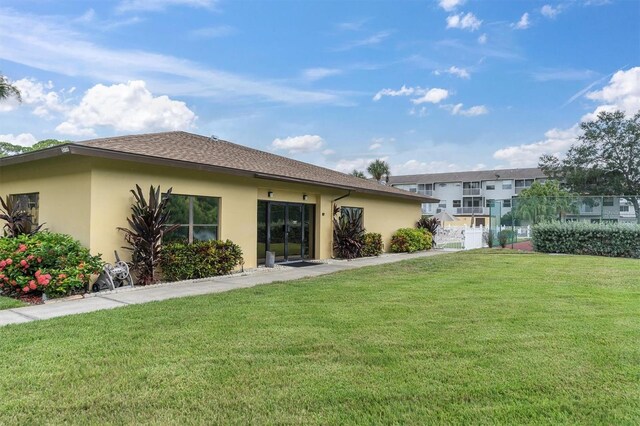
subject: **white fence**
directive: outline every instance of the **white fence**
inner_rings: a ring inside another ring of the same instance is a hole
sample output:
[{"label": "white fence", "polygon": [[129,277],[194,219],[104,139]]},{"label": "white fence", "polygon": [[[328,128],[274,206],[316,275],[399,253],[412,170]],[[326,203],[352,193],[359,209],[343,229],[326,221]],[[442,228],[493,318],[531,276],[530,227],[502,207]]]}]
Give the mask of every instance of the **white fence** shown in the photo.
[{"label": "white fence", "polygon": [[463,226],[465,227],[456,227],[449,226],[438,228],[434,237],[434,241],[436,242],[436,248],[451,249],[461,249],[468,250],[486,247],[484,236],[485,229],[483,226],[475,227]]}]

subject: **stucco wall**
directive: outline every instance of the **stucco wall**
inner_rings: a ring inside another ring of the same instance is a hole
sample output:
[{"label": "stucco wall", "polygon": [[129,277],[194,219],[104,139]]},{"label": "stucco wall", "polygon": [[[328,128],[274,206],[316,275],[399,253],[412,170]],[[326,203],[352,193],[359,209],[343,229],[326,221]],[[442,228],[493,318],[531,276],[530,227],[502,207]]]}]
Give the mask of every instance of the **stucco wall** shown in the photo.
[{"label": "stucco wall", "polygon": [[0,196],[35,192],[39,193],[39,223],[45,223],[44,227],[50,231],[71,234],[85,246],[90,246],[91,176],[90,163],[89,159],[65,156],[18,165],[0,167]]}]

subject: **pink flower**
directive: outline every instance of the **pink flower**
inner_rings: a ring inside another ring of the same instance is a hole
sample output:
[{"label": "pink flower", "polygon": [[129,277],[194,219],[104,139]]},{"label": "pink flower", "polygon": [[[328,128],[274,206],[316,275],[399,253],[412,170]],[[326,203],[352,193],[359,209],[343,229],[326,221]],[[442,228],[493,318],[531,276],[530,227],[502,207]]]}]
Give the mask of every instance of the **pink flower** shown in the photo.
[{"label": "pink flower", "polygon": [[18,252],[23,252],[27,250],[27,246],[24,244],[20,244],[18,250]]},{"label": "pink flower", "polygon": [[31,290],[35,290],[37,287],[36,283],[34,282],[36,281],[31,280],[29,283],[29,287]]},{"label": "pink flower", "polygon": [[26,293],[30,291],[29,287],[27,286],[26,286],[22,289],[24,293]]}]

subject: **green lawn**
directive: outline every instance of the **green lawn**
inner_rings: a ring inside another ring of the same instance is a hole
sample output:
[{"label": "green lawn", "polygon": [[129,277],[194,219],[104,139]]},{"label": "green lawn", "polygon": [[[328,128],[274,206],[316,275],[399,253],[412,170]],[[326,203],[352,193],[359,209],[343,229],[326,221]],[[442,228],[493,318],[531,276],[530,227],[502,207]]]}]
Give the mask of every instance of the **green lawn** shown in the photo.
[{"label": "green lawn", "polygon": [[12,298],[1,296],[0,297],[0,310],[15,308],[25,306],[28,304]]},{"label": "green lawn", "polygon": [[640,260],[511,253],[507,251],[491,251],[458,253],[219,294],[161,302],[0,328],[0,424],[85,423],[179,423],[222,424],[305,423],[327,424],[358,423],[492,423],[639,424],[640,414]]}]

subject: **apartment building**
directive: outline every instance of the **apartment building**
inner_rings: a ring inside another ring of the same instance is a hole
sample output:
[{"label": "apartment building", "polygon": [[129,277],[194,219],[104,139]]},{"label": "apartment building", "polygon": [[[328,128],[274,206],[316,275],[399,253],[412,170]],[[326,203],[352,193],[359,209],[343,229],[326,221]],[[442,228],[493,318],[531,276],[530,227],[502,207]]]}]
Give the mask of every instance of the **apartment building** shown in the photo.
[{"label": "apartment building", "polygon": [[474,217],[475,225],[488,224],[492,205],[500,204],[502,216],[510,211],[512,198],[520,193],[523,189],[528,188],[536,181],[544,182],[547,178],[539,168],[523,168],[519,169],[509,169],[455,172],[430,174],[391,176],[389,184],[395,187],[440,199],[439,203],[422,203],[422,214],[431,215],[444,211],[459,217]]}]

